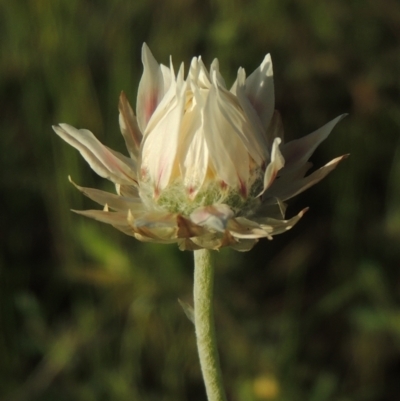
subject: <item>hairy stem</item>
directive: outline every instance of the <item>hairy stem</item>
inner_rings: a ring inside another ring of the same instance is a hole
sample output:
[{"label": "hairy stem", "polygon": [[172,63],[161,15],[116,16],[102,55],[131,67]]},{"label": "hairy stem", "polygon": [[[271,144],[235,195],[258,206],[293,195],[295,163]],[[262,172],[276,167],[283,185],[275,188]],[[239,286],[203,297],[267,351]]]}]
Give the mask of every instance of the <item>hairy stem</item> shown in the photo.
[{"label": "hairy stem", "polygon": [[202,373],[205,384],[208,401],[226,401],[226,396],[223,387],[215,334],[213,310],[212,304],[213,296],[213,283],[214,273],[209,250],[203,249],[194,251],[195,266],[194,275],[194,319],[197,345]]}]

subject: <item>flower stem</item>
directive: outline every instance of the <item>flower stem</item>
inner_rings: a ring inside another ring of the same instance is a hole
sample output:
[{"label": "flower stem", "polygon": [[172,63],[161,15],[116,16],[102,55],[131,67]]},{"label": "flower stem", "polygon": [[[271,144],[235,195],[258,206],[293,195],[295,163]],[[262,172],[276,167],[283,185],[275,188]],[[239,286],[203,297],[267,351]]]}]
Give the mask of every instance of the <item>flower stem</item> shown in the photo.
[{"label": "flower stem", "polygon": [[213,295],[213,283],[214,273],[211,258],[210,251],[205,249],[202,249],[194,251],[195,266],[194,275],[194,319],[197,345],[202,373],[205,384],[208,401],[226,401],[226,397],[222,383],[222,378],[216,341],[212,303]]}]

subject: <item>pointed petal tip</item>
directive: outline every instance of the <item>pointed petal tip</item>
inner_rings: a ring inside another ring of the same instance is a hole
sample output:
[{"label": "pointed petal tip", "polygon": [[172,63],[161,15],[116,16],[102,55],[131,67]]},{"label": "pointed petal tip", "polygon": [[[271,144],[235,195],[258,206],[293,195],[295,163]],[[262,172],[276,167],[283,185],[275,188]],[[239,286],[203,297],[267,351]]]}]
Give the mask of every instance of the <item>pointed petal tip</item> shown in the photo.
[{"label": "pointed petal tip", "polygon": [[55,133],[60,136],[62,136],[64,134],[65,130],[65,126],[67,126],[68,125],[64,123],[60,123],[58,124],[52,125],[52,128]]},{"label": "pointed petal tip", "polygon": [[127,98],[125,92],[122,90],[121,90],[119,98],[119,105],[118,103],[119,109],[121,108],[121,104],[123,101],[127,101]]},{"label": "pointed petal tip", "polygon": [[82,187],[81,187],[78,185],[73,181],[71,176],[69,174],[68,177],[68,181],[76,188],[81,191],[82,191]]},{"label": "pointed petal tip", "polygon": [[300,218],[304,216],[304,214],[308,212],[310,208],[308,207],[305,208],[298,213],[298,215]]},{"label": "pointed petal tip", "polygon": [[193,324],[195,323],[194,316],[194,308],[186,302],[182,301],[178,298],[178,301],[184,312],[186,316]]},{"label": "pointed petal tip", "polygon": [[63,130],[67,130],[71,128],[73,129],[74,127],[69,124],[65,123],[60,123],[55,127]]},{"label": "pointed petal tip", "polygon": [[271,54],[269,53],[268,53],[264,56],[263,63],[266,62],[271,62],[272,60]]},{"label": "pointed petal tip", "polygon": [[343,160],[347,159],[350,155],[349,153],[341,156],[337,157],[333,159],[328,163],[327,162],[326,166],[330,166],[335,165],[335,167]]},{"label": "pointed petal tip", "polygon": [[144,55],[145,54],[149,52],[151,53],[150,49],[146,42],[143,42],[142,47],[142,59]]}]

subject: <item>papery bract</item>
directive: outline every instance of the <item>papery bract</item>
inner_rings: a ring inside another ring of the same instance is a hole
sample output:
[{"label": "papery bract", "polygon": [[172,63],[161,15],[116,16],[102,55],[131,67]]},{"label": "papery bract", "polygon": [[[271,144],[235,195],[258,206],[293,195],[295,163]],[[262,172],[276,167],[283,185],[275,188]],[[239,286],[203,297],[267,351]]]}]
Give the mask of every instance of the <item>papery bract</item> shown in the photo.
[{"label": "papery bract", "polygon": [[286,201],[323,179],[345,156],[338,157],[306,177],[311,164],[307,161],[318,145],[327,138],[333,128],[344,116],[339,116],[308,136],[287,143],[283,143],[283,128],[279,114],[274,108],[274,89],[271,57],[267,55],[259,67],[247,78],[243,68],[239,69],[236,81],[229,91],[220,73],[218,59],[213,61],[208,72],[200,57],[192,59],[189,71],[185,80],[183,64],[176,74],[171,63],[169,68],[157,63],[145,44],[142,51],[144,70],[139,86],[135,115],[124,93],[119,98],[119,123],[130,157],[125,156],[102,145],[90,131],[63,124],[53,127],[58,135],[78,150],[97,174],[112,181],[116,187],[116,194],[76,186],[83,194],[104,206],[103,210],[78,211],[78,213],[112,225],[123,232],[143,241],[178,244],[181,249],[195,250],[200,248],[217,249],[227,245],[241,251],[250,250],[261,237],[269,238],[292,228],[305,213],[305,209],[289,220],[284,219]]}]

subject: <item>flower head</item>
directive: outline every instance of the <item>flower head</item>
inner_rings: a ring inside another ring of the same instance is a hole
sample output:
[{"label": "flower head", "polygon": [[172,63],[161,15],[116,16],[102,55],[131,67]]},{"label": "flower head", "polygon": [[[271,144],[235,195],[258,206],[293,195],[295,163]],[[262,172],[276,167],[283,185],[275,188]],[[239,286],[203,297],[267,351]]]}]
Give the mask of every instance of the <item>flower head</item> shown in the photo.
[{"label": "flower head", "polygon": [[78,211],[78,213],[112,225],[123,232],[143,241],[166,243],[178,243],[180,248],[192,250],[202,248],[217,249],[226,245],[242,251],[250,250],[260,238],[268,238],[286,231],[299,221],[306,209],[289,220],[285,220],[285,201],[314,185],[334,169],[344,156],[336,158],[312,174],[304,176],[312,165],[307,161],[318,145],[325,139],[342,116],[338,117],[311,134],[295,141],[284,143],[282,123],[279,114],[274,108],[274,89],[271,57],[267,55],[259,67],[247,78],[243,68],[239,68],[236,81],[229,91],[220,73],[217,58],[213,61],[208,72],[200,57],[193,58],[186,79],[182,65],[176,75],[172,63],[169,68],[157,62],[145,44],[142,51],[144,70],[139,86],[135,115],[124,93],[121,93],[119,104],[119,123],[130,157],[125,156],[101,144],[90,131],[63,124],[53,127],[58,135],[78,150],[97,174],[112,181],[116,187],[116,194],[76,186],[83,194],[104,206],[103,210]]}]

